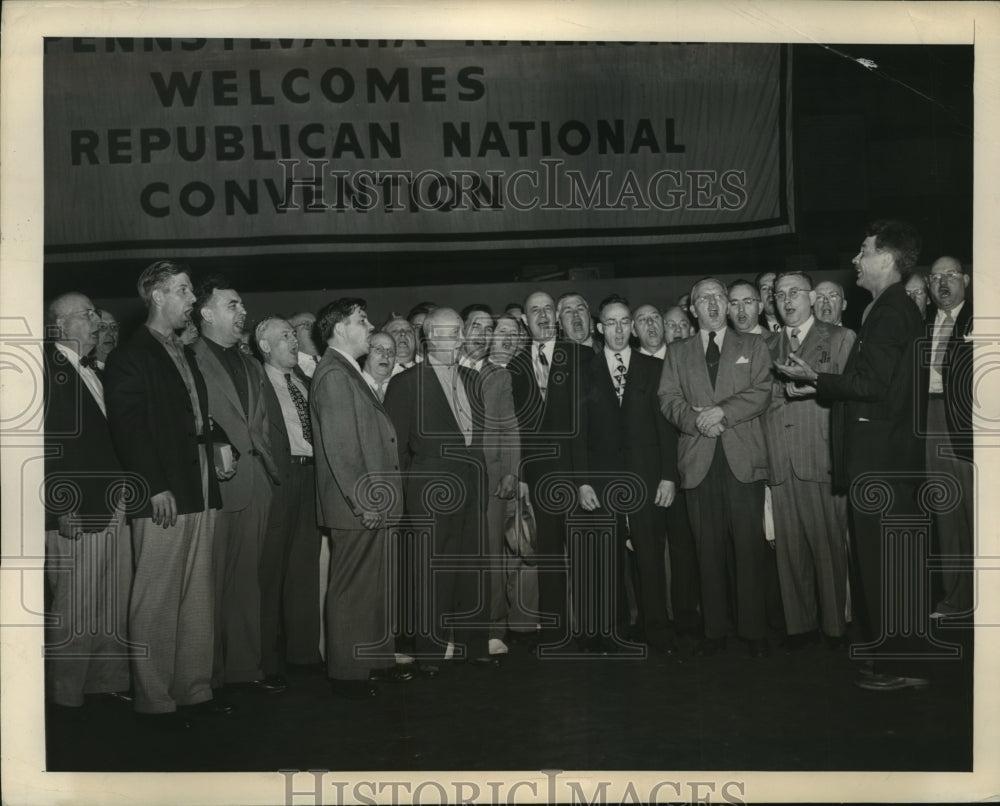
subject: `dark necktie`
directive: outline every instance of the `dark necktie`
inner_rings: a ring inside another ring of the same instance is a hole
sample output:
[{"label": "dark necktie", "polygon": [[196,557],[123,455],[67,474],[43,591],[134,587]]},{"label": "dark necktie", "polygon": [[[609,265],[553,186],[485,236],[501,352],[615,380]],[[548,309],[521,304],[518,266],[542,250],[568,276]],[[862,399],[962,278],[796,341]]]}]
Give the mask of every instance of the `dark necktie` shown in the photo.
[{"label": "dark necktie", "polygon": [[79,361],[80,366],[84,367],[88,367],[92,369],[96,369],[96,358],[92,355],[88,354],[80,358]]},{"label": "dark necktie", "polygon": [[793,328],[789,335],[790,352],[797,353],[800,348],[800,342],[798,338],[800,332],[800,328]]},{"label": "dark necktie", "polygon": [[711,384],[714,390],[716,381],[720,357],[720,351],[716,341],[716,331],[709,331],[708,336],[709,340],[705,355],[708,370]]},{"label": "dark necktie", "polygon": [[537,379],[543,400],[546,396],[547,390],[547,382],[549,363],[547,356],[545,354],[545,344],[543,343],[538,346],[538,362],[541,368],[540,376]]},{"label": "dark necktie", "polygon": [[771,324],[770,328],[772,332],[779,332],[781,328],[781,324],[779,322],[775,321],[775,322]]},{"label": "dark necktie", "polygon": [[621,406],[625,387],[627,370],[623,362],[621,352],[614,354],[617,364],[614,371],[614,380],[619,406]]},{"label": "dark necktie", "polygon": [[293,381],[290,373],[285,373],[284,375],[290,396],[296,409],[302,429],[303,437],[308,443],[312,444],[312,438],[311,423],[306,399],[298,387]]}]

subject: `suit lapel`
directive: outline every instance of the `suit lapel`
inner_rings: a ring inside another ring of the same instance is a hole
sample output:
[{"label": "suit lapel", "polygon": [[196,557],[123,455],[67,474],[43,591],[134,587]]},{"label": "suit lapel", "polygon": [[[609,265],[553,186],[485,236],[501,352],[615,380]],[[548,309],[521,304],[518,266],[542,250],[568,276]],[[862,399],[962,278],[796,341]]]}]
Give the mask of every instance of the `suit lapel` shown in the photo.
[{"label": "suit lapel", "polygon": [[[421,397],[425,405],[421,406],[421,420],[424,426],[432,433],[438,429],[424,419],[426,415],[441,417],[440,424],[456,434],[461,434],[461,430],[436,372],[424,361],[421,365],[421,375],[419,379],[422,390]],[[468,391],[466,391],[466,398],[470,397]],[[462,383],[460,374],[458,382]]]},{"label": "suit lapel", "polygon": [[[237,413],[243,416],[243,407],[228,372],[214,354],[211,348],[202,339],[195,342],[193,348],[204,377],[219,388]],[[245,419],[250,419],[248,413]]]},{"label": "suit lapel", "polygon": [[375,405],[377,409],[388,416],[381,402],[378,397],[361,375],[355,366],[351,365],[346,358],[335,349],[331,347],[327,351],[330,355],[331,359],[343,366],[350,383],[354,384],[356,388],[360,388],[362,396],[367,396]]}]

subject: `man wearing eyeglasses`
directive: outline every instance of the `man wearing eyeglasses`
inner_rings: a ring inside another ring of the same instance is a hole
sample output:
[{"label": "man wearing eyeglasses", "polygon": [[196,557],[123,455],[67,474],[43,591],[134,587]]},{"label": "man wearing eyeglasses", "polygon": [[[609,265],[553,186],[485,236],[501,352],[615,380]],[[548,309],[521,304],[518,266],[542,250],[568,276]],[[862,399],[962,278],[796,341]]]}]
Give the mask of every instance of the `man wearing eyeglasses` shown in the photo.
[{"label": "man wearing eyeglasses", "polygon": [[922,317],[926,318],[928,303],[928,280],[921,274],[914,272],[905,283],[905,290],[907,295],[916,305]]},{"label": "man wearing eyeglasses", "polygon": [[664,338],[666,345],[676,340],[688,338],[692,333],[692,329],[691,320],[685,310],[679,306],[675,306],[663,312],[664,332]]},{"label": "man wearing eyeglasses", "polygon": [[369,350],[362,366],[362,374],[380,401],[384,401],[388,385],[391,379],[396,362],[396,347],[394,339],[388,334],[383,332],[375,332],[369,339]]},{"label": "man wearing eyeglasses", "polygon": [[814,289],[815,299],[813,306],[813,313],[818,321],[834,325],[842,326],[842,315],[847,306],[844,289],[841,285],[831,281],[824,281],[817,284]]},{"label": "man wearing eyeglasses", "polygon": [[[845,611],[847,595],[847,504],[845,495],[832,492],[829,435],[829,406],[816,401],[814,387],[774,380],[771,403],[764,420],[771,472],[769,483],[772,495],[777,563],[789,648],[800,648],[823,635],[832,648],[842,645],[846,629]],[[810,277],[806,273],[790,272],[777,275],[775,301],[785,324],[782,331],[767,338],[773,360],[782,365],[793,352],[819,371],[838,374],[843,371],[856,335],[850,330],[816,319],[811,306],[817,301]]]},{"label": "man wearing eyeglasses", "polygon": [[752,657],[769,655],[766,633],[766,566],[769,551],[761,529],[768,464],[761,418],[771,399],[770,354],[761,336],[735,331],[725,326],[729,300],[726,287],[716,278],[705,278],[694,285],[691,295],[699,326],[699,336],[669,344],[659,385],[660,410],[679,430],[678,462],[682,488],[688,491],[689,512],[697,549],[701,583],[705,638],[699,654],[713,654],[724,648],[729,626],[728,601],[731,575],[736,579],[735,618],[738,635],[747,641]]},{"label": "man wearing eyeglasses", "polygon": [[759,320],[764,307],[759,293],[753,284],[745,280],[738,280],[729,285],[729,318],[733,327],[737,332],[761,335],[765,332]]},{"label": "man wearing eyeglasses", "polygon": [[[920,397],[925,396],[929,381],[916,350],[925,328],[916,308],[906,295],[901,276],[915,266],[920,250],[920,236],[908,222],[881,219],[869,225],[859,253],[854,258],[858,285],[871,293],[874,299],[865,310],[857,339],[842,373],[818,372],[798,355],[790,353],[786,362],[775,367],[784,377],[815,387],[818,400],[834,402],[831,424],[833,488],[848,491],[854,552],[869,622],[870,638],[879,642],[874,669],[862,669],[855,683],[866,690],[885,691],[927,687],[929,680],[914,675],[913,661],[901,660],[926,648],[918,634],[894,629],[885,612],[903,606],[902,592],[919,586],[919,568],[901,554],[887,552],[883,530],[883,513],[877,502],[885,500],[893,515],[910,516],[917,512],[916,481],[925,471],[925,447],[919,419]],[[898,614],[898,618],[914,621],[922,617],[920,613]]]},{"label": "man wearing eyeglasses", "polygon": [[[956,258],[944,256],[935,261],[926,280],[933,303],[927,311],[927,326],[931,339],[931,360],[927,416],[927,465],[930,472],[942,473],[958,482],[962,498],[958,506],[935,513],[940,554],[968,561],[973,555],[973,462],[971,413],[973,367],[972,342],[968,340],[973,324],[973,306],[969,291],[970,277]],[[970,612],[974,603],[973,580],[971,571],[946,567],[943,574],[944,594],[932,613],[932,618],[944,618]]]},{"label": "man wearing eyeglasses", "polygon": [[122,499],[126,478],[113,447],[107,419],[103,386],[88,356],[100,339],[100,318],[88,297],[70,292],[52,300],[46,308],[46,323],[50,338],[44,345],[45,386],[46,578],[46,611],[52,622],[46,629],[46,699],[60,711],[75,716],[84,704],[84,694],[122,695],[129,687],[126,629],[132,564],[130,532]]}]

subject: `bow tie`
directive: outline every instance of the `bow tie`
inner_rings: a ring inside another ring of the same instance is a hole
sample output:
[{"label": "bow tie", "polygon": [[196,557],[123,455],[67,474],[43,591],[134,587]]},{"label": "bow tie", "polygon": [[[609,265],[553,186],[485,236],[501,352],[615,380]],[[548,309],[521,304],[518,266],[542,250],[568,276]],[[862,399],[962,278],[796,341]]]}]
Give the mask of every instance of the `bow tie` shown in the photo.
[{"label": "bow tie", "polygon": [[88,354],[88,355],[81,357],[79,361],[80,366],[84,367],[88,367],[93,369],[97,369],[97,359],[92,355]]}]

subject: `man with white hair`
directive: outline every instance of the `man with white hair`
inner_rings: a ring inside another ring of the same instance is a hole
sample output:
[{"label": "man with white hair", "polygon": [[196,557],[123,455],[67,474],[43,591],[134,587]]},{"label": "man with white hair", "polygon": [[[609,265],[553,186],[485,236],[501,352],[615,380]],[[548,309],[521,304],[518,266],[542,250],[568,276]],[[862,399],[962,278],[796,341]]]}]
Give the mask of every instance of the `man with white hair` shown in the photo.
[{"label": "man with white hair", "polygon": [[312,431],[308,404],[310,390],[294,370],[298,367],[298,341],[295,330],[287,320],[272,316],[263,318],[255,329],[255,339],[268,383],[264,386],[264,399],[267,407],[270,444],[281,482],[274,487],[268,523],[260,553],[261,623],[262,670],[266,678],[282,684],[287,664],[310,666],[319,663],[320,610],[318,605],[321,537],[315,518],[315,462]]},{"label": "man with white hair", "polygon": [[815,301],[813,305],[813,312],[817,320],[829,324],[842,326],[842,313],[847,308],[847,304],[844,287],[839,284],[831,281],[824,281],[817,284],[815,288]]},{"label": "man with white hair", "polygon": [[588,303],[582,295],[574,291],[561,294],[556,305],[556,313],[564,339],[594,350],[593,325]]},{"label": "man with white hair", "polygon": [[417,337],[413,327],[405,318],[393,313],[382,328],[382,331],[388,334],[394,339],[396,347],[396,357],[393,375],[408,369],[416,363]]},{"label": "man with white hair", "polygon": [[[405,475],[405,511],[412,519],[432,521],[430,557],[452,556],[479,557],[486,553],[487,536],[482,530],[486,504],[481,494],[482,483],[484,410],[481,380],[474,371],[457,363],[462,342],[462,318],[451,308],[437,308],[428,313],[423,324],[426,347],[425,362],[394,377],[383,403],[396,431],[400,467]],[[418,628],[415,644],[422,674],[437,676],[451,641],[457,659],[484,665],[495,663],[489,653],[487,630],[481,626],[489,621],[490,577],[481,567],[459,570],[448,568],[433,573],[426,566],[418,568],[417,592],[422,606],[419,612],[430,614],[430,623]],[[439,489],[446,484],[449,498],[454,498],[458,506],[436,507],[433,491]]]},{"label": "man with white hair", "polygon": [[84,694],[100,694],[125,697],[129,686],[127,621],[132,555],[123,497],[127,478],[113,447],[107,419],[103,387],[89,355],[103,334],[100,317],[89,298],[73,291],[53,299],[45,309],[49,339],[42,350],[45,370],[46,610],[51,622],[46,627],[46,687],[49,703],[75,715],[84,704]]},{"label": "man with white hair", "polygon": [[375,332],[369,338],[369,348],[363,364],[363,375],[380,401],[383,401],[396,364],[396,344],[394,340],[389,334],[382,332]]},{"label": "man with white hair", "polygon": [[313,336],[317,316],[309,312],[300,312],[289,317],[288,322],[293,328],[298,341],[298,370],[306,382],[313,377],[319,358],[319,352]]}]

